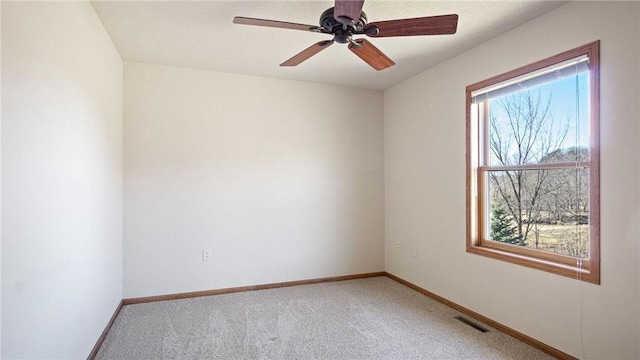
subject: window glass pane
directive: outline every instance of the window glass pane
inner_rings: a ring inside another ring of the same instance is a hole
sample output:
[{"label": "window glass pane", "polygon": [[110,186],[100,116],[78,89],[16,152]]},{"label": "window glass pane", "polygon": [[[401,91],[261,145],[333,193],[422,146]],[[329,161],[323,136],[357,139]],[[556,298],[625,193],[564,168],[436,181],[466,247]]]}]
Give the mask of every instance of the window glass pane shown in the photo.
[{"label": "window glass pane", "polygon": [[488,222],[486,238],[492,240],[554,253],[584,258],[589,257],[588,238],[589,207],[588,200],[588,170],[583,168],[568,169],[523,170],[513,171],[490,171],[488,175],[489,179],[488,199]]},{"label": "window glass pane", "polygon": [[574,76],[546,83],[524,90],[512,93],[489,100],[489,114],[487,134],[488,148],[488,160],[490,166],[567,162],[588,160],[589,134],[589,75],[587,71]]}]

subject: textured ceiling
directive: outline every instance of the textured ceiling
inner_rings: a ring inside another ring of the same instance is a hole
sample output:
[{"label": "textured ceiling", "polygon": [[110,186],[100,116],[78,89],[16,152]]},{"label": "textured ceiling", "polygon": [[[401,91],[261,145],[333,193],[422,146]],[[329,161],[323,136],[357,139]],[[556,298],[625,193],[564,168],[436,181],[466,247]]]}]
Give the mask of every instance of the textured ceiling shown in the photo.
[{"label": "textured ceiling", "polygon": [[396,62],[395,66],[379,72],[374,70],[348,50],[344,44],[336,44],[296,67],[279,67],[280,63],[318,41],[331,39],[330,35],[300,31],[232,24],[234,15],[317,25],[321,12],[334,5],[332,0],[282,1],[249,1],[92,1],[93,6],[121,55],[123,60],[240,74],[335,84],[367,89],[383,90],[476,46],[496,36],[564,4],[559,1],[398,1],[366,0],[363,8],[370,22],[395,19],[450,14],[459,14],[458,32],[452,35],[382,38],[368,38],[371,42]]}]

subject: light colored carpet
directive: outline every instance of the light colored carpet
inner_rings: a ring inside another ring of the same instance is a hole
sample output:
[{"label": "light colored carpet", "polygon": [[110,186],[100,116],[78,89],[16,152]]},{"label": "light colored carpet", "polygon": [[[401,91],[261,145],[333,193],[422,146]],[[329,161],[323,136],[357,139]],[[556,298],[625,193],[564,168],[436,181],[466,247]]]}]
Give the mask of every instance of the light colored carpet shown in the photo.
[{"label": "light colored carpet", "polygon": [[433,300],[386,277],[362,279],[213,296],[124,306],[97,355],[97,359],[379,359],[553,359],[550,356],[488,326],[489,332],[483,333],[455,319],[459,313]]}]

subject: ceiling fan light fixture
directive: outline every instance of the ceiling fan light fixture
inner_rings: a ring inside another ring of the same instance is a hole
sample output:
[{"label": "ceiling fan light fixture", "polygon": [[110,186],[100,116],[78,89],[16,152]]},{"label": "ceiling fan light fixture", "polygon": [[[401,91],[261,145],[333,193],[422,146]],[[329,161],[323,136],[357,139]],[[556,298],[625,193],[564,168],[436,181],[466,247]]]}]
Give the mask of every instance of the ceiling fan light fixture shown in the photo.
[{"label": "ceiling fan light fixture", "polygon": [[344,44],[352,42],[353,38],[352,33],[349,29],[345,30],[337,30],[335,33],[334,37],[334,41],[338,43]]}]

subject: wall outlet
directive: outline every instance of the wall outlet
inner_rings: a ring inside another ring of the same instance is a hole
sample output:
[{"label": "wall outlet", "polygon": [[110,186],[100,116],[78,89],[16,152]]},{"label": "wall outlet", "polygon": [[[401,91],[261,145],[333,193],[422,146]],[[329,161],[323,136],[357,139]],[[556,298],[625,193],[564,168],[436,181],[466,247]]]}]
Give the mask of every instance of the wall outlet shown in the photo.
[{"label": "wall outlet", "polygon": [[205,261],[210,261],[211,259],[212,253],[211,249],[203,249],[202,252],[202,260]]},{"label": "wall outlet", "polygon": [[401,250],[401,243],[399,242],[398,241],[395,245],[396,250],[399,251]]}]

